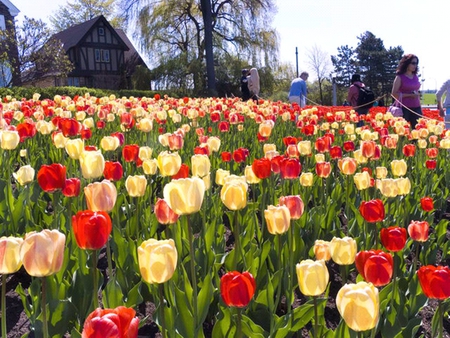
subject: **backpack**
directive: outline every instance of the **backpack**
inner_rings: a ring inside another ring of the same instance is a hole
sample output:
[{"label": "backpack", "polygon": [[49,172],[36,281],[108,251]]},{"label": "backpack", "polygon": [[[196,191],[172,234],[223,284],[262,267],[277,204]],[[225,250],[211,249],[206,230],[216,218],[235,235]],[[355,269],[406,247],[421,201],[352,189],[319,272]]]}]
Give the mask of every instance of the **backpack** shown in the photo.
[{"label": "backpack", "polygon": [[359,91],[357,102],[357,106],[360,108],[368,108],[372,107],[375,100],[375,95],[373,91],[370,88],[366,87],[361,87],[355,84],[356,87],[358,87]]}]

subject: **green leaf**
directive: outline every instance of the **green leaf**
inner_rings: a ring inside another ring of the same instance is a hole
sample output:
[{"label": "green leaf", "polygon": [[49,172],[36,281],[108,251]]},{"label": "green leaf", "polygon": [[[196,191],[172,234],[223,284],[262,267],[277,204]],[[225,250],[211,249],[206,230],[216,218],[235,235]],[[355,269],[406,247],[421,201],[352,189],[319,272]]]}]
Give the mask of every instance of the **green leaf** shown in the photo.
[{"label": "green leaf", "polygon": [[134,307],[143,302],[144,300],[142,296],[140,288],[141,288],[142,282],[140,282],[134,286],[130,291],[127,296],[126,301],[126,306],[129,307]]},{"label": "green leaf", "polygon": [[[109,280],[106,286],[102,292],[103,301],[105,305],[106,308],[115,308],[118,306],[123,305],[124,301],[123,300],[123,293],[121,288],[118,282],[117,281],[115,276]],[[132,304],[135,305],[137,304]]]},{"label": "green leaf", "polygon": [[201,286],[200,291],[198,295],[198,305],[199,315],[198,314],[199,327],[203,323],[208,313],[210,305],[213,299],[214,294],[213,291],[213,287],[211,274],[208,274],[205,278]]},{"label": "green leaf", "polygon": [[247,337],[258,338],[264,338],[268,337],[268,333],[264,331],[264,329],[260,326],[256,324],[248,317],[242,314],[242,318],[241,322],[242,326],[242,331]]},{"label": "green leaf", "polygon": [[308,303],[302,305],[294,309],[293,314],[294,312],[294,322],[291,328],[291,331],[295,332],[299,330],[305,326],[310,321],[311,321],[314,316],[314,308],[313,304],[312,304],[308,302]]}]

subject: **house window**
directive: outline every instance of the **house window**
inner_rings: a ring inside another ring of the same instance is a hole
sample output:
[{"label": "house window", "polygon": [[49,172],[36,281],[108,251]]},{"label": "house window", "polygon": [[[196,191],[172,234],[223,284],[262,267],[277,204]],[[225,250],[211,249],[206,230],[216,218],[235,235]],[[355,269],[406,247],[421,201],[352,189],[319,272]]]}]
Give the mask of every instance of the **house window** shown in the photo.
[{"label": "house window", "polygon": [[98,33],[100,36],[104,36],[105,35],[105,31],[103,27],[99,27],[98,29]]},{"label": "house window", "polygon": [[68,86],[80,87],[78,86],[80,86],[80,82],[78,77],[68,77]]},{"label": "house window", "polygon": [[95,49],[95,60],[96,62],[100,62],[101,60],[101,53],[100,49]]},{"label": "house window", "polygon": [[110,60],[110,55],[109,50],[102,50],[102,54],[101,61],[104,62],[109,62]]}]

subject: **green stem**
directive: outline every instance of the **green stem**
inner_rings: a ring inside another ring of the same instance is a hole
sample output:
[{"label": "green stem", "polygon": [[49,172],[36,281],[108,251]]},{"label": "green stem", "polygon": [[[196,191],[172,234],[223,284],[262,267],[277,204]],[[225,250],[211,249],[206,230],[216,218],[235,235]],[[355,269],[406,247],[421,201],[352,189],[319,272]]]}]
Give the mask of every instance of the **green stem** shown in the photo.
[{"label": "green stem", "polygon": [[444,310],[443,306],[442,305],[442,300],[439,300],[438,303],[439,322],[439,329],[438,336],[439,338],[443,338],[444,337],[443,334],[444,330],[443,326]]},{"label": "green stem", "polygon": [[240,226],[238,218],[238,210],[234,210],[234,222],[233,227],[234,232],[235,244],[233,260],[233,270],[237,271],[238,259],[241,255],[240,234]]},{"label": "green stem", "polygon": [[[294,256],[295,249],[294,246],[294,226],[295,222],[291,222],[291,226],[290,226],[288,235],[289,261],[289,265],[285,271],[289,271],[288,285],[287,292],[288,292],[287,297],[287,312],[290,316],[291,315],[292,307],[291,309],[292,303],[292,285],[295,273]],[[293,316],[291,316],[292,323],[293,325],[294,320]]]},{"label": "green stem", "polygon": [[97,252],[98,251],[94,250],[92,252],[92,258],[93,278],[93,285],[94,293],[93,298],[94,310],[98,308],[98,283],[97,264]]},{"label": "green stem", "polygon": [[397,276],[396,265],[396,253],[394,253],[393,262],[394,262],[393,267],[393,276],[392,289],[391,308],[391,312],[395,305],[396,289],[396,280]]},{"label": "green stem", "polygon": [[198,293],[197,288],[197,281],[195,267],[195,261],[194,240],[191,226],[189,224],[189,219],[187,215],[187,224],[189,240],[190,248],[190,268],[191,280],[193,291],[193,312],[194,328],[195,332],[194,336],[197,336],[198,329],[197,308],[197,297]]},{"label": "green stem", "polygon": [[165,338],[166,338],[166,330],[165,315],[164,306],[165,308],[164,301],[165,301],[164,294],[164,284],[160,284],[158,285],[159,293],[159,299],[160,303],[159,305],[161,313],[161,329],[162,337]]},{"label": "green stem", "polygon": [[319,337],[318,326],[318,317],[317,300],[317,296],[313,296],[314,310],[314,332],[313,337],[315,337],[315,338]]},{"label": "green stem", "polygon": [[[270,330],[271,334],[270,336],[272,336],[272,330],[274,329],[275,323],[275,315],[277,311],[278,305],[280,301],[282,285],[283,278],[280,278],[279,283],[277,287],[276,294],[274,302],[274,308],[272,309],[271,324]],[[282,259],[282,255],[280,235],[277,235],[275,238],[276,252],[281,255],[281,259]],[[276,271],[280,270],[282,265],[281,264],[276,267],[275,266]]]},{"label": "green stem", "polygon": [[6,314],[6,274],[2,274],[2,278],[1,301],[1,315],[2,313],[1,319],[2,333],[2,337],[7,337]]},{"label": "green stem", "polygon": [[5,199],[6,199],[6,203],[9,211],[10,220],[12,227],[10,230],[10,235],[16,234],[18,232],[18,228],[16,227],[15,220],[13,216],[13,211],[12,209],[13,207],[11,203],[11,199],[13,199],[12,189],[11,182],[11,166],[9,162],[10,162],[10,151],[6,151],[6,160],[5,158],[6,166],[6,176],[7,180],[6,189],[7,189]]},{"label": "green stem", "polygon": [[46,278],[48,277],[43,277],[42,280],[42,298],[41,309],[42,313],[43,329],[43,336],[44,338],[48,338],[49,337],[48,328],[47,316],[46,303]]},{"label": "green stem", "polygon": [[340,271],[342,283],[342,285],[346,284],[347,280],[347,266],[345,265],[340,265],[339,268],[340,266]]},{"label": "green stem", "polygon": [[241,308],[237,308],[237,312],[236,329],[236,338],[242,338],[242,323],[241,325],[242,319],[242,312],[241,314],[242,309]]},{"label": "green stem", "polygon": [[141,202],[139,197],[137,197],[136,199],[135,197],[136,207],[136,220],[135,227],[136,235],[136,239],[138,242],[140,238],[139,229],[140,219],[139,221],[140,215],[140,206]]},{"label": "green stem", "polygon": [[60,193],[59,190],[58,190],[53,193],[53,221],[52,225],[53,229],[59,229],[58,226],[58,219],[59,221],[58,212],[58,206],[60,197]]},{"label": "green stem", "polygon": [[[346,194],[345,211],[345,215],[347,219],[347,223],[349,222],[350,218],[349,212],[350,208],[349,204],[350,202],[350,186],[351,182],[350,179],[350,175],[346,175]],[[339,238],[341,236],[340,231],[338,234]]]},{"label": "green stem", "polygon": [[106,244],[107,261],[108,265],[108,275],[109,279],[111,279],[113,275],[112,258],[111,247],[109,239],[108,240]]}]

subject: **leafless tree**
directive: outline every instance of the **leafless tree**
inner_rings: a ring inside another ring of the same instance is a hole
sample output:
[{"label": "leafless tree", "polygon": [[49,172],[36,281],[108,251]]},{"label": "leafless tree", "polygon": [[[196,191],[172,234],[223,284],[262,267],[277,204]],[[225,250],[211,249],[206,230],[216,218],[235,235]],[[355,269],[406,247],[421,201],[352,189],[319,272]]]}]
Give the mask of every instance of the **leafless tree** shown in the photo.
[{"label": "leafless tree", "polygon": [[331,65],[330,56],[326,52],[322,50],[315,44],[312,48],[307,51],[308,64],[310,65],[318,81],[320,96],[320,102],[322,105],[324,100],[323,95],[323,90],[322,85],[324,80],[328,77],[330,73]]}]

